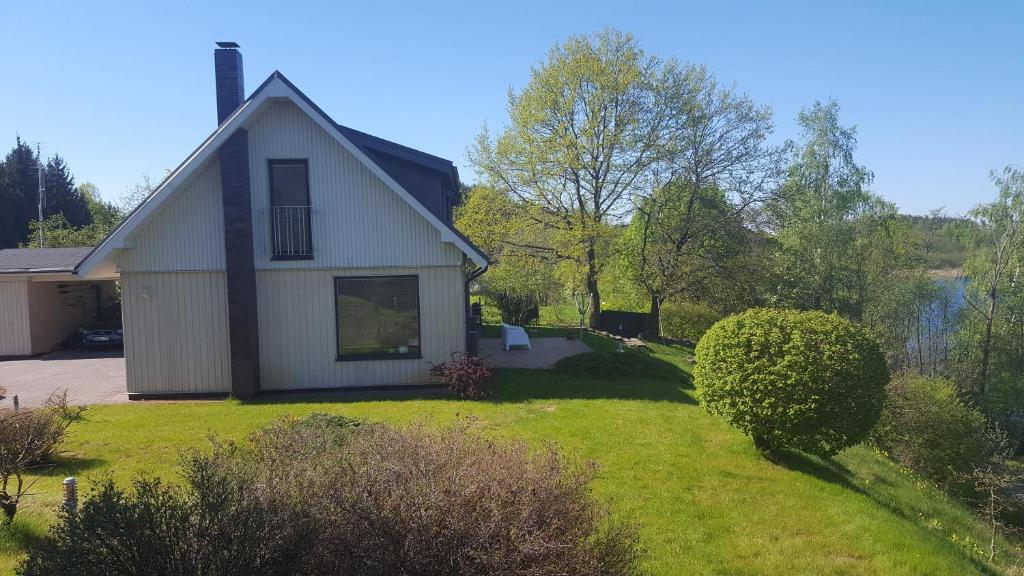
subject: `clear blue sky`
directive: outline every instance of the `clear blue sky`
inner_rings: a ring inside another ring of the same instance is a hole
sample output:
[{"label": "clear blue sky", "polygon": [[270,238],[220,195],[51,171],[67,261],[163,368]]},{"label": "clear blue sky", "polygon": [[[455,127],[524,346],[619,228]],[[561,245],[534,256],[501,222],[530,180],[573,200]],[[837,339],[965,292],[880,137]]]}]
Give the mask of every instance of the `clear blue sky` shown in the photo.
[{"label": "clear blue sky", "polygon": [[634,33],[649,52],[709,65],[717,75],[775,110],[778,140],[795,136],[795,114],[816,99],[838,98],[844,123],[859,126],[859,160],[875,172],[874,190],[913,214],[941,206],[957,214],[993,196],[988,170],[1024,160],[1024,2],[667,2],[477,2],[412,4],[383,1],[351,3],[247,2],[7,2],[0,16],[0,45],[3,54],[0,87],[0,148],[9,149],[17,134],[65,157],[79,181],[95,182],[107,198],[115,198],[145,173],[157,180],[175,166],[215,127],[212,51],[215,39],[241,43],[250,91],[276,68],[283,72],[337,121],[454,160],[466,181],[474,178],[464,152],[486,120],[495,129],[504,123],[507,88],[524,86],[531,65],[538,63],[551,45],[574,33],[587,33],[609,25]]}]

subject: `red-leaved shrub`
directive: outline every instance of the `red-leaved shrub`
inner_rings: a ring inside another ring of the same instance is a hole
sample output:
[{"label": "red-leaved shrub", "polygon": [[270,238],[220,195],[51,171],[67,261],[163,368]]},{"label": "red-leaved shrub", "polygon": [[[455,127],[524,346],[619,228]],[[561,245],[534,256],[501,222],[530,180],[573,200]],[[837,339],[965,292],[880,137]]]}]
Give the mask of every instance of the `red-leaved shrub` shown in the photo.
[{"label": "red-leaved shrub", "polygon": [[473,399],[483,399],[491,396],[493,392],[493,369],[486,361],[478,357],[465,354],[455,354],[450,361],[432,365],[431,374],[438,379],[460,398]]}]

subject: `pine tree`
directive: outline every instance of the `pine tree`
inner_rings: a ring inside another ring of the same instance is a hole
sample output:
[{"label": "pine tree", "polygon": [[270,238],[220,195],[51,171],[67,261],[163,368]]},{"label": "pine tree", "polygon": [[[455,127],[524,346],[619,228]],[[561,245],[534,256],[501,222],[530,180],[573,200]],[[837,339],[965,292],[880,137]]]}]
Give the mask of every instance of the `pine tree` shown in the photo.
[{"label": "pine tree", "polygon": [[75,185],[74,179],[61,155],[55,154],[47,163],[45,168],[46,182],[46,200],[44,216],[48,217],[57,214],[62,214],[67,222],[74,227],[81,227],[90,224],[92,220],[87,202],[83,194]]},{"label": "pine tree", "polygon": [[29,231],[29,221],[37,218],[37,190],[38,186],[37,173],[38,159],[35,152],[19,136],[13,149],[6,155],[0,168],[0,248],[13,248],[26,241]]}]

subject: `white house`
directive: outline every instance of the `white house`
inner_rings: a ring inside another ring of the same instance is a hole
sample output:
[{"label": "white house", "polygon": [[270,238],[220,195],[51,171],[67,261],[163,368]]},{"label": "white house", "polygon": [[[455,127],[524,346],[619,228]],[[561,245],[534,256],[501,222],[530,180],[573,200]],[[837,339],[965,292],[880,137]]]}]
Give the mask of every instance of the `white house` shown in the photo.
[{"label": "white house", "polygon": [[277,71],[244,100],[242,57],[234,43],[218,43],[215,60],[219,126],[143,203],[75,268],[82,279],[120,277],[128,393],[136,397],[231,393],[243,399],[265,391],[404,385],[430,382],[429,366],[467,349],[467,283],[486,269],[488,258],[453,228],[451,214],[460,199],[457,170],[449,161],[339,125]]}]

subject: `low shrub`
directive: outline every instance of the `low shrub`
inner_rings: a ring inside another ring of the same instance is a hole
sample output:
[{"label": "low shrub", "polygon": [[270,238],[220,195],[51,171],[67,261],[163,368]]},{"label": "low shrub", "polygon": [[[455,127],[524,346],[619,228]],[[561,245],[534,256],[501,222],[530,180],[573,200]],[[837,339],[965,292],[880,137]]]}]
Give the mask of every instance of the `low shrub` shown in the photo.
[{"label": "low shrub", "polygon": [[418,426],[401,430],[381,424],[338,427],[329,419],[317,418],[308,426],[295,419],[284,419],[253,435],[245,445],[215,444],[212,454],[192,453],[185,457],[186,487],[178,490],[153,481],[140,482],[130,494],[107,483],[85,499],[77,516],[64,515],[44,541],[32,547],[20,573],[24,576],[62,573],[89,576],[132,574],[250,574],[467,576],[506,575],[628,576],[640,573],[636,529],[612,520],[591,498],[589,486],[595,471],[593,465],[573,465],[552,449],[532,451],[523,443],[500,443],[482,438],[461,427],[438,431]]},{"label": "low shrub", "polygon": [[752,437],[756,446],[767,453],[788,447],[823,456],[830,456],[865,439],[879,418],[884,400],[884,388],[889,378],[884,358],[876,342],[861,328],[837,316],[816,312],[770,309],[753,309],[729,317],[715,324],[703,337],[697,347],[694,374],[696,392],[701,403],[708,412],[726,417],[730,423]]},{"label": "low shrub", "polygon": [[536,297],[531,294],[516,293],[505,291],[496,291],[488,293],[489,299],[494,302],[500,314],[502,322],[513,325],[524,326],[537,322],[539,316],[539,303]]},{"label": "low shrub", "polygon": [[55,453],[66,436],[69,426],[76,421],[84,408],[70,406],[65,392],[52,394],[42,408],[24,408],[19,411],[0,407],[0,510],[4,515],[4,520],[9,522],[14,518],[21,498],[27,495],[27,476],[33,469],[45,464]]},{"label": "low shrub", "polygon": [[722,319],[722,315],[704,304],[689,302],[666,302],[661,305],[661,319],[663,336],[676,340],[688,339],[697,342],[713,324]]},{"label": "low shrub", "polygon": [[403,430],[381,426],[355,438],[332,484],[333,489],[320,495],[321,520],[326,527],[322,545],[325,573],[344,575],[388,574],[449,575],[624,575],[637,573],[637,535],[631,527],[611,522],[590,498],[588,486],[595,469],[570,465],[551,448],[534,454],[522,443],[499,444],[459,429],[436,432],[419,427]]},{"label": "low shrub", "polygon": [[302,573],[299,568],[314,550],[316,529],[306,518],[306,511],[290,506],[281,498],[267,497],[259,487],[236,475],[222,462],[231,458],[223,448],[211,456],[186,458],[185,464],[185,488],[171,486],[156,480],[137,480],[131,491],[122,490],[108,479],[85,498],[76,514],[63,513],[46,538],[29,546],[29,556],[17,572],[22,576],[51,576],[57,574],[74,574],[78,576],[126,576],[140,574],[159,576],[178,576],[186,574],[242,576],[279,576]]},{"label": "low shrub", "polygon": [[431,374],[442,382],[445,386],[459,397],[467,399],[483,399],[489,397],[493,394],[493,370],[489,364],[481,358],[465,354],[455,354],[449,361],[431,366]]},{"label": "low shrub", "polygon": [[982,465],[990,456],[993,448],[988,439],[986,419],[978,410],[966,404],[960,397],[954,384],[944,379],[900,374],[887,385],[885,405],[880,419],[871,434],[872,443],[897,462],[938,484],[942,488],[962,492],[967,489],[965,475]]}]

